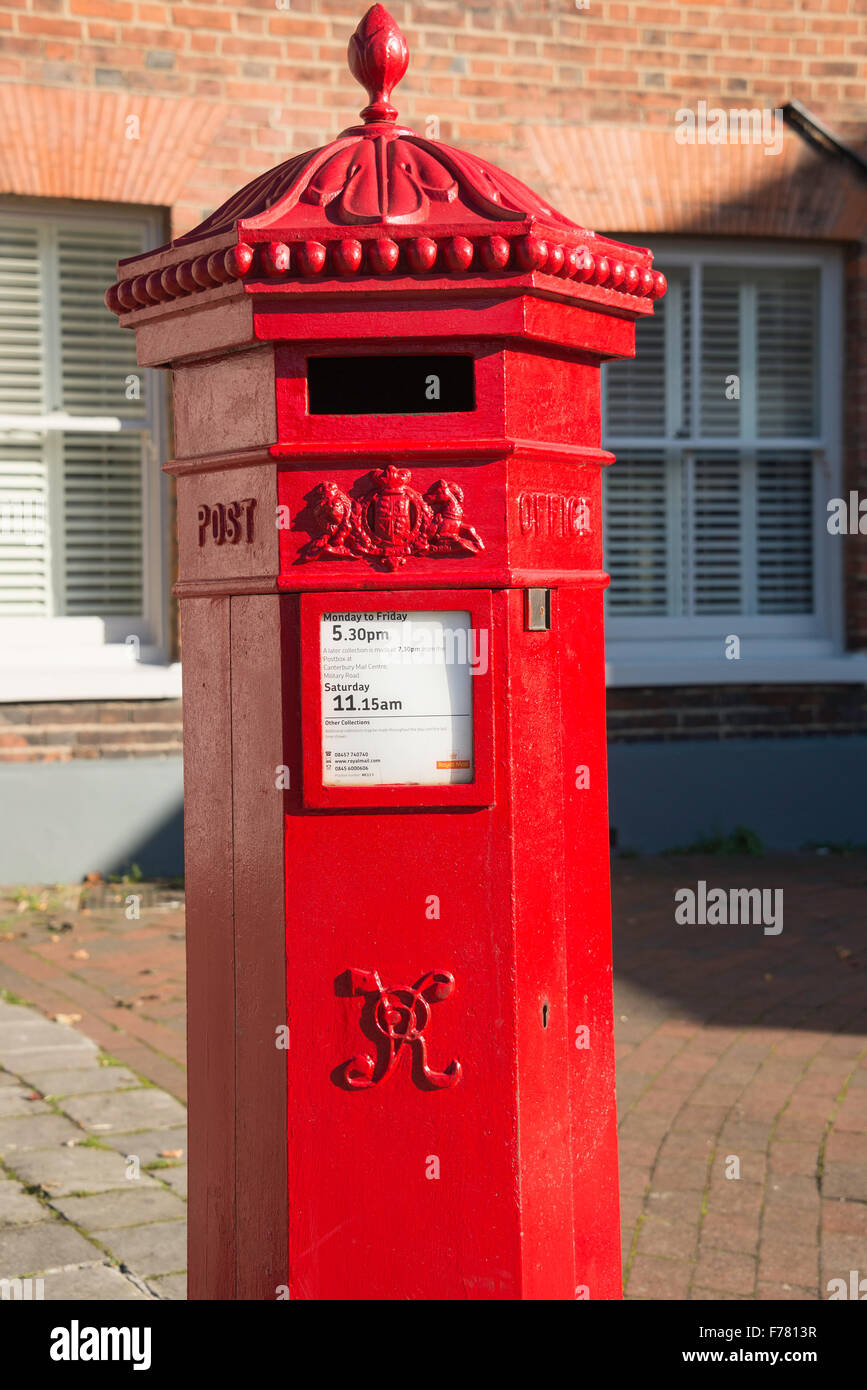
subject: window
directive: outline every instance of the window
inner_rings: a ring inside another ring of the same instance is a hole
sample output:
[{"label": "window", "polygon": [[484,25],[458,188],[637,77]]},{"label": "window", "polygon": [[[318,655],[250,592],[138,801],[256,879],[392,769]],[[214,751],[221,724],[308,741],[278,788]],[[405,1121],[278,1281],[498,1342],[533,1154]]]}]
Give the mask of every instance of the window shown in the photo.
[{"label": "window", "polygon": [[[668,275],[669,289],[650,319],[637,324],[635,360],[607,365],[603,372],[604,443],[618,458],[603,480],[606,565],[612,579],[606,600],[609,647],[614,667],[642,666],[626,680],[652,679],[654,665],[676,665],[679,679],[701,679],[701,659],[718,657],[724,638],[739,635],[747,661],[830,656],[839,638],[839,561],[824,523],[839,467],[839,391],[842,372],[839,318],[840,274],[835,253],[801,254],[668,245],[655,248],[655,263]],[[744,660],[721,678],[773,679],[772,669],[748,672]],[[706,679],[721,679],[716,660]]]},{"label": "window", "polygon": [[78,672],[71,698],[113,693],[96,677],[89,690],[80,681],[88,666],[103,673],[121,672],[122,693],[136,693],[135,666],[161,659],[165,641],[166,575],[164,545],[160,384],[155,373],[136,367],[134,334],[122,331],[103,303],[104,290],[115,279],[116,261],[160,242],[163,228],[157,214],[59,208],[16,200],[0,206],[0,626],[11,665],[12,687],[2,689],[5,699],[66,697],[64,683],[37,682],[30,696],[27,671],[59,663],[49,655],[61,642],[64,669]]}]

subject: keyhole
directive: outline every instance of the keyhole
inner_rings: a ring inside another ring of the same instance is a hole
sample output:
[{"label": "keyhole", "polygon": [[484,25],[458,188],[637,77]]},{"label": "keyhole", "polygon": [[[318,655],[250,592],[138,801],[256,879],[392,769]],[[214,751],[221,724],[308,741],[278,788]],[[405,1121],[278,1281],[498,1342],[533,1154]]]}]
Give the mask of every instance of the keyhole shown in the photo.
[{"label": "keyhole", "polygon": [[545,1002],[542,1007],[542,1024],[543,1030],[547,1028],[548,1024],[549,1004]]}]

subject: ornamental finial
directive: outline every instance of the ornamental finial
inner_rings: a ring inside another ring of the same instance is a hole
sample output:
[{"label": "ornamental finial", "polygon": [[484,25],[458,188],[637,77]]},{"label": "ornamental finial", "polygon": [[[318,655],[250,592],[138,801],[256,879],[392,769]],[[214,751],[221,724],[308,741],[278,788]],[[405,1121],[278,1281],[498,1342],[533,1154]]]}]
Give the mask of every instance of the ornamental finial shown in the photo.
[{"label": "ornamental finial", "polygon": [[356,79],[368,92],[370,103],[361,113],[364,122],[395,121],[398,113],[389,100],[392,90],[406,73],[409,58],[408,47],[399,26],[382,4],[375,4],[368,10],[349,42],[348,59],[351,72]]}]

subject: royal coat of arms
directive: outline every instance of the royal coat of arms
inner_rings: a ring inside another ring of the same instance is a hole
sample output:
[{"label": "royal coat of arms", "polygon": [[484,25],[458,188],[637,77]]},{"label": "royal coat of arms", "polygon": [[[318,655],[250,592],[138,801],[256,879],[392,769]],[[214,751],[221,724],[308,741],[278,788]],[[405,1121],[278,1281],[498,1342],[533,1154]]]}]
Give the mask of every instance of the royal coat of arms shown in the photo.
[{"label": "royal coat of arms", "polygon": [[391,465],[372,473],[355,485],[360,494],[352,498],[333,481],[323,482],[314,490],[309,507],[311,539],[298,555],[299,562],[331,558],[366,559],[383,569],[396,570],[411,556],[472,556],[484,550],[484,544],[476,530],[463,519],[463,489],[457,484],[440,478],[422,494],[412,486],[412,472]]}]

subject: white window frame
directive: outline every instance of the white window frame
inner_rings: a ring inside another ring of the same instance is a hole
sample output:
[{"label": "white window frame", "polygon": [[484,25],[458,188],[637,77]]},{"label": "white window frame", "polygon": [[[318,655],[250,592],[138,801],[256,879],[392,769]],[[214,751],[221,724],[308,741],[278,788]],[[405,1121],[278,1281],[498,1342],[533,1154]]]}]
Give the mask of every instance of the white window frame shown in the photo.
[{"label": "white window frame", "polygon": [[[141,374],[149,376],[142,453],[142,612],[140,620],[83,616],[7,617],[0,619],[0,646],[4,654],[0,669],[0,703],[180,697],[181,690],[180,662],[169,663],[170,629],[169,616],[170,524],[169,489],[159,464],[168,453],[168,414],[164,375],[155,368],[140,368]],[[126,225],[133,219],[144,226],[147,247],[162,244],[166,238],[164,215],[159,209],[134,205],[100,204],[43,199],[1,198],[0,219],[6,223],[20,221],[31,227],[58,223],[99,226]],[[85,423],[80,417],[69,424],[48,414],[44,422],[49,463],[49,489],[58,485],[61,436],[66,429],[81,429]],[[43,300],[44,337],[49,353],[58,351],[58,286],[48,285]],[[113,429],[111,417],[93,418],[87,427]],[[55,545],[56,514],[47,538],[49,547]],[[57,594],[58,572],[52,566],[52,580]],[[0,433],[15,432],[4,424]]]},{"label": "white window frame", "polygon": [[[841,538],[829,535],[826,524],[828,499],[843,496],[842,433],[844,370],[843,260],[841,248],[811,243],[733,241],[662,237],[651,239],[655,261],[661,268],[686,266],[692,275],[691,315],[693,352],[700,343],[700,296],[698,292],[698,267],[703,264],[750,268],[806,268],[819,270],[818,376],[819,434],[811,439],[740,438],[734,446],[742,452],[778,448],[813,452],[814,566],[815,611],[813,615],[768,617],[606,617],[607,682],[614,686],[816,681],[867,682],[867,654],[845,652],[843,551]],[[717,452],[732,446],[731,440],[699,435],[699,372],[692,370],[690,433],[675,441],[682,454]],[[616,455],[631,449],[668,448],[665,438],[603,434],[603,446]],[[726,660],[723,643],[731,634],[741,637],[741,659]],[[603,370],[602,420],[607,420],[605,374]]]}]

